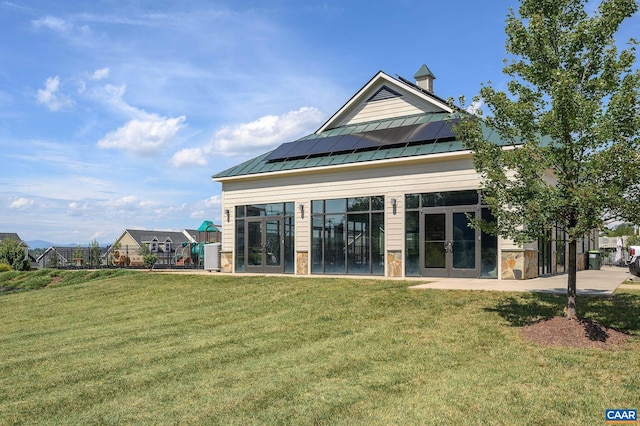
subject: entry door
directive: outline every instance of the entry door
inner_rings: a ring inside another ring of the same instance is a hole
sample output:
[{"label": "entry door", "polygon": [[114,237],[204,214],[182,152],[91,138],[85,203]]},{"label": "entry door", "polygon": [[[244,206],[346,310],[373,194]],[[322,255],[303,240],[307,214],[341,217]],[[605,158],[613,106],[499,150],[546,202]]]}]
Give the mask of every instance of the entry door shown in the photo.
[{"label": "entry door", "polygon": [[475,210],[467,210],[456,208],[423,209],[421,224],[421,263],[423,276],[452,277],[480,277],[480,231],[469,226],[470,220],[475,218],[476,214]]},{"label": "entry door", "polygon": [[257,272],[284,273],[283,255],[284,251],[283,236],[283,220],[280,218],[274,218],[263,217],[247,219],[247,241],[245,246],[247,251],[245,254],[247,272]]}]

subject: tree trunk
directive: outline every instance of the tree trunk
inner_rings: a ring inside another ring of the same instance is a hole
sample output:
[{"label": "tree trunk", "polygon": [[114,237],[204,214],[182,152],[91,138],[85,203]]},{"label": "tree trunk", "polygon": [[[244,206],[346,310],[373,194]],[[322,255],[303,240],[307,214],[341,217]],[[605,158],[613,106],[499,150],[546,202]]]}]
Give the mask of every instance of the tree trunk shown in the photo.
[{"label": "tree trunk", "polygon": [[576,288],[577,278],[577,240],[570,240],[569,243],[568,282],[567,289],[567,303],[566,310],[567,320],[576,319],[576,302],[577,292]]}]

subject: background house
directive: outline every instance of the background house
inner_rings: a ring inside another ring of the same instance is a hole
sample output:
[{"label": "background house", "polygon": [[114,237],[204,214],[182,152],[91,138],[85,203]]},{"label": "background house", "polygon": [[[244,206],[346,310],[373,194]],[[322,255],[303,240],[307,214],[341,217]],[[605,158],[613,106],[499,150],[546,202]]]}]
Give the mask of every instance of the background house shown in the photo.
[{"label": "background house", "polygon": [[98,268],[104,265],[104,259],[109,247],[99,246],[95,247],[79,246],[53,246],[47,248],[36,260],[38,268],[68,268],[72,267],[93,268]]},{"label": "background house", "polygon": [[114,242],[107,254],[107,264],[117,266],[143,266],[143,256],[141,252],[142,245],[147,245],[150,253],[156,254],[159,258],[157,265],[168,265],[175,264],[177,260],[175,256],[181,256],[183,244],[195,243],[195,239],[192,235],[196,234],[197,230],[186,230],[179,232],[152,230],[145,230],[125,229],[121,235]]},{"label": "background house", "polygon": [[150,252],[158,256],[156,267],[166,267],[175,266],[179,267],[190,266],[198,266],[203,263],[204,255],[204,244],[220,242],[221,238],[221,232],[218,226],[209,221],[204,221],[198,229],[188,229],[178,232],[170,231],[125,229],[110,248],[106,255],[105,264],[119,266],[143,266],[143,256],[140,249],[146,245]]}]

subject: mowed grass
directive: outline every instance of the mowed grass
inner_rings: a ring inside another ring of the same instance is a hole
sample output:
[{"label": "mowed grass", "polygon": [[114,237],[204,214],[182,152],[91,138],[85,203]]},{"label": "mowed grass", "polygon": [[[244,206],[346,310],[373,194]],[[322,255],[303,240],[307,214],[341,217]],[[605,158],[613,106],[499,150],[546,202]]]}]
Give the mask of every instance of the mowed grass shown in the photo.
[{"label": "mowed grass", "polygon": [[500,425],[603,425],[605,408],[640,408],[640,290],[627,290],[610,299],[580,297],[579,314],[622,328],[636,335],[630,344],[619,350],[545,348],[523,341],[518,326],[538,318],[562,314],[564,296],[463,291],[408,290],[408,282],[360,279],[348,279],[139,273],[62,287],[0,295],[0,424],[84,424],[357,425],[489,424]]}]

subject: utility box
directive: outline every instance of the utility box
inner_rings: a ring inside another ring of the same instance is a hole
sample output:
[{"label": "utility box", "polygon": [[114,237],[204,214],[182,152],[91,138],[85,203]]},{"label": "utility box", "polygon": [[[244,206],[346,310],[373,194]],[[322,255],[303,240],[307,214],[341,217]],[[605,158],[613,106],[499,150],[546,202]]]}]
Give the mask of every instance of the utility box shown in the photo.
[{"label": "utility box", "polygon": [[589,252],[588,250],[589,268],[591,270],[600,270],[600,251],[596,250],[590,250]]},{"label": "utility box", "polygon": [[209,244],[204,244],[204,269],[210,271],[220,271],[221,257],[221,243],[213,243]]}]

